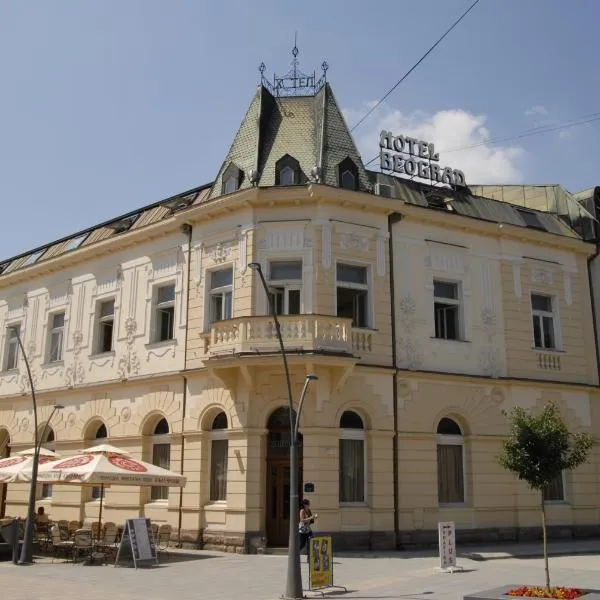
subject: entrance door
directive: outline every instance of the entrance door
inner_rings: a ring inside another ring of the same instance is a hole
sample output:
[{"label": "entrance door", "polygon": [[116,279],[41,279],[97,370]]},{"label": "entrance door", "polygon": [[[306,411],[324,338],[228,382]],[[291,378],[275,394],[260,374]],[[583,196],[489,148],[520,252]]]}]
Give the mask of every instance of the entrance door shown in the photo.
[{"label": "entrance door", "polygon": [[[277,410],[272,414],[268,424],[269,431],[267,453],[266,504],[266,526],[267,542],[269,546],[282,547],[287,547],[288,543],[290,522],[290,472],[289,451],[290,441],[289,412],[287,408],[282,408]],[[299,435],[299,457],[298,490],[300,497],[302,488],[302,439]],[[299,505],[294,507],[295,513],[299,511]]]}]

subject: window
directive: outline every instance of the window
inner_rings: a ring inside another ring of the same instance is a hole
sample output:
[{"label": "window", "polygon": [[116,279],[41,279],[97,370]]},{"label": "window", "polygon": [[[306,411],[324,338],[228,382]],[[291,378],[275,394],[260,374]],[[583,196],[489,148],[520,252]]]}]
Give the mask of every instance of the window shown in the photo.
[{"label": "window", "polygon": [[227,485],[228,463],[227,417],[225,413],[221,411],[214,419],[212,424],[211,443],[210,502],[226,501]]},{"label": "window", "polygon": [[302,182],[303,178],[299,162],[290,155],[287,154],[278,160],[275,166],[275,184],[278,185],[285,186],[294,185]]},{"label": "window", "polygon": [[[105,442],[108,435],[106,426],[102,423],[98,428],[95,435],[94,440],[94,444],[101,444]],[[91,496],[93,500],[98,499],[104,496],[104,489],[100,486],[92,486]]]},{"label": "window", "polygon": [[218,321],[232,319],[232,296],[233,270],[231,267],[221,270],[210,272],[210,295],[209,310],[210,308],[209,321],[212,323]]},{"label": "window", "polygon": [[368,311],[369,307],[368,300],[368,280],[367,267],[338,263],[336,268],[337,284],[337,317],[351,318],[353,327],[365,328],[369,326]]},{"label": "window", "polygon": [[[55,435],[53,429],[50,427],[41,426],[43,431],[44,427],[46,429],[45,438],[41,443],[42,447],[48,450],[55,451]],[[41,487],[41,499],[48,499],[52,498],[53,492],[53,488],[51,484],[44,483]]]},{"label": "window", "polygon": [[20,324],[14,324],[7,327],[6,340],[5,363],[4,368],[6,371],[18,368],[19,352],[19,344],[18,340],[20,335]]},{"label": "window", "polygon": [[224,186],[224,194],[229,194],[235,192],[237,189],[237,179],[235,176],[231,176],[225,181]]},{"label": "window", "polygon": [[65,326],[65,313],[61,312],[50,316],[49,352],[48,360],[50,363],[55,362],[63,361],[64,328]]},{"label": "window", "polygon": [[459,288],[457,283],[434,281],[434,305],[435,337],[438,338],[452,340],[456,340],[460,339],[460,324],[459,313],[460,309]]},{"label": "window", "polygon": [[[169,428],[168,422],[164,418],[159,421],[154,430],[154,434],[152,444],[152,464],[165,469],[170,469],[170,439],[168,438]],[[153,486],[151,489],[151,501],[162,500],[167,500],[169,488],[164,486]]]},{"label": "window", "polygon": [[545,502],[565,502],[565,482],[564,471],[559,476],[554,479],[547,487],[543,489],[543,498]]},{"label": "window", "polygon": [[538,294],[532,294],[531,299],[533,326],[534,345],[536,348],[557,349],[556,339],[555,322],[553,307],[553,299],[549,296]]},{"label": "window", "polygon": [[301,313],[302,261],[274,261],[269,264],[269,278],[271,292],[271,296],[274,302],[275,313],[278,315],[296,315]]},{"label": "window", "polygon": [[242,171],[234,163],[230,163],[222,174],[222,187],[221,194],[230,194],[238,190],[242,181]]},{"label": "window", "polygon": [[537,229],[546,230],[544,226],[540,220],[538,215],[534,212],[522,209],[516,209],[522,218],[525,223],[527,227]]},{"label": "window", "polygon": [[111,352],[113,348],[114,314],[115,304],[114,300],[101,301],[98,308],[97,345],[96,349],[97,353]]},{"label": "window", "polygon": [[346,170],[342,173],[341,180],[341,187],[347,189],[356,190],[356,180],[354,175],[350,170]]},{"label": "window", "polygon": [[171,340],[174,339],[175,296],[175,285],[171,284],[164,286],[158,287],[156,295],[155,318],[155,337],[154,341],[158,342]]},{"label": "window", "polygon": [[365,465],[365,433],[363,421],[359,415],[351,411],[345,411],[340,420],[341,431],[339,445],[339,503],[365,503],[365,480],[366,476]]},{"label": "window", "polygon": [[456,504],[465,502],[464,463],[464,448],[462,432],[457,423],[449,418],[441,418],[437,428],[437,459],[438,481],[438,498],[439,504]]}]

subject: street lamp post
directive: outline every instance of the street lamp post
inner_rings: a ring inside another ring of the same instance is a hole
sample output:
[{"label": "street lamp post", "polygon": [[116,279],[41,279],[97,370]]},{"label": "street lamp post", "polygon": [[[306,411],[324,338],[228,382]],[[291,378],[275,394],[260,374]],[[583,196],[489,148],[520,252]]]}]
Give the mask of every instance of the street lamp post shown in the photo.
[{"label": "street lamp post", "polygon": [[299,470],[298,431],[299,419],[309,382],[318,378],[314,375],[308,375],[305,380],[300,399],[297,414],[294,414],[291,382],[286,353],[281,332],[280,323],[276,313],[274,300],[264,276],[260,263],[252,262],[248,266],[257,272],[269,302],[270,312],[274,322],[283,362],[288,394],[290,429],[290,497],[289,532],[288,547],[288,558],[286,588],[283,598],[292,599],[299,599],[303,597],[303,590],[300,563],[298,524],[299,498],[298,481]]},{"label": "street lamp post", "polygon": [[33,531],[34,525],[36,493],[38,466],[41,444],[48,427],[51,419],[55,412],[63,408],[61,405],[55,404],[50,416],[45,425],[42,435],[38,438],[38,422],[37,407],[34,382],[27,356],[18,331],[13,327],[12,332],[15,336],[25,364],[30,385],[34,418],[34,459],[32,465],[32,473],[28,505],[28,509],[23,542],[20,558],[17,564],[22,565],[32,564],[33,560]]}]

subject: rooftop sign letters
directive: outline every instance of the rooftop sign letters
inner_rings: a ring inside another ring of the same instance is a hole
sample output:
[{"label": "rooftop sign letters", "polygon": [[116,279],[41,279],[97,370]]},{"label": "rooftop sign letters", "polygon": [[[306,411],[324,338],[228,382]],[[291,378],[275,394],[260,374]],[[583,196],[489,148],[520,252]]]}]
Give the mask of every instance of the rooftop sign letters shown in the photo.
[{"label": "rooftop sign letters", "polygon": [[406,175],[412,178],[428,179],[435,183],[441,183],[459,187],[466,187],[465,175],[462,171],[448,167],[440,167],[439,162],[439,154],[435,151],[435,147],[432,143],[401,135],[395,136],[389,131],[382,130],[380,136],[380,164],[382,171],[391,171],[395,173]]}]

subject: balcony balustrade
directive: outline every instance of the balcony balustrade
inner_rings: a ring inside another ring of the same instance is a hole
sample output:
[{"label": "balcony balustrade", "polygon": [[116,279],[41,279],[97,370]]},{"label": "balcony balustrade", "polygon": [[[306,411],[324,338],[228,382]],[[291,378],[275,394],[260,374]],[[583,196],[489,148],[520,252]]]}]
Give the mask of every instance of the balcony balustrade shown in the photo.
[{"label": "balcony balustrade", "polygon": [[548,370],[561,371],[561,359],[560,354],[549,352],[541,352],[536,352],[537,356],[537,365],[539,369]]},{"label": "balcony balustrade", "polygon": [[[352,329],[351,319],[317,315],[283,315],[278,317],[281,325],[281,332],[286,351],[325,351],[350,354],[370,352],[372,348],[372,332],[360,329]],[[205,353],[209,356],[238,353],[255,353],[279,351],[279,347],[274,320],[268,316],[257,316],[236,318],[211,324],[210,333],[205,334]]]}]

